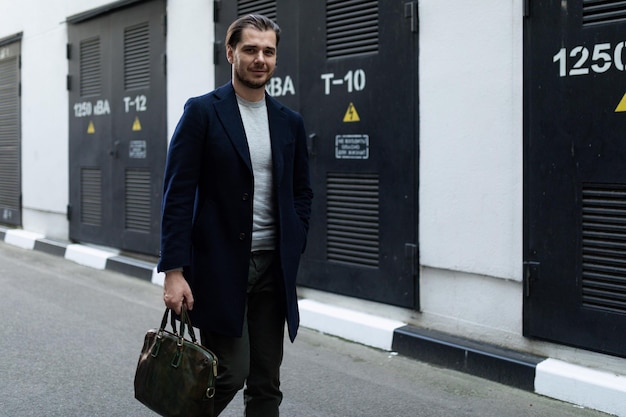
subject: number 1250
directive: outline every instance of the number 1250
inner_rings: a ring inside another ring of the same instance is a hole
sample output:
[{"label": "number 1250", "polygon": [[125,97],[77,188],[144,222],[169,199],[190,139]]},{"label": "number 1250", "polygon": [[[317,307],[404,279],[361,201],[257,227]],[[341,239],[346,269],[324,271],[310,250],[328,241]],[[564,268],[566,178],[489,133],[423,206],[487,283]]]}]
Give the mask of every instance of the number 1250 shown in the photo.
[{"label": "number 1250", "polygon": [[[559,62],[559,77],[585,75],[589,74],[590,70],[596,73],[603,73],[609,70],[613,64],[618,71],[625,71],[625,66],[622,57],[622,53],[626,45],[626,41],[621,41],[613,49],[610,43],[602,43],[594,45],[592,54],[586,46],[577,46],[571,49],[568,56],[573,59],[573,64],[567,72],[567,48],[561,48],[558,53],[553,56],[553,62]],[[591,66],[588,65],[591,56]]]}]

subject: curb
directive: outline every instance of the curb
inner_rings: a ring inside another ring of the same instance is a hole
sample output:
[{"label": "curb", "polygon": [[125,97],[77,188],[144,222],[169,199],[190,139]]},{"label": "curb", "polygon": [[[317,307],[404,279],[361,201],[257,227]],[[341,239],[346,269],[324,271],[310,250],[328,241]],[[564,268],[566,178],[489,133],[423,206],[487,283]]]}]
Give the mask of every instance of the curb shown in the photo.
[{"label": "curb", "polygon": [[[300,299],[299,304],[301,326],[380,349],[393,352],[434,365],[456,370],[514,387],[618,416],[626,417],[626,376],[592,369],[558,360],[516,351],[432,330],[411,326],[405,323],[307,299]],[[155,264],[122,255],[118,251],[56,241],[37,233],[0,227],[0,241],[26,249],[35,250],[64,258],[88,267],[121,273],[163,286],[164,273],[157,273]]]}]

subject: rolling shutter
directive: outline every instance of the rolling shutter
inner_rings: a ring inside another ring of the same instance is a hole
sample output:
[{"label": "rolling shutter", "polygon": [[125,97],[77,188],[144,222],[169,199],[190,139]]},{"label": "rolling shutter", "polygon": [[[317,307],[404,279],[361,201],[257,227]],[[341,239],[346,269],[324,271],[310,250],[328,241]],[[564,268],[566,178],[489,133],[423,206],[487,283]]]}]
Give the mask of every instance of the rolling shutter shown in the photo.
[{"label": "rolling shutter", "polygon": [[20,42],[12,38],[12,42],[3,44],[0,40],[0,223],[17,226],[21,225],[21,164],[20,79]]}]

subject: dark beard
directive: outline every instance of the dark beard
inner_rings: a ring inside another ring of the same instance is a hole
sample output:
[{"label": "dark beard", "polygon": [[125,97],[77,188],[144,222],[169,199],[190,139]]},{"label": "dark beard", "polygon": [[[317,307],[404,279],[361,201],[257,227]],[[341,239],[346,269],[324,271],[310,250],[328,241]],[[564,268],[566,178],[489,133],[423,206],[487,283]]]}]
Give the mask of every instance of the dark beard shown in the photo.
[{"label": "dark beard", "polygon": [[261,83],[252,82],[252,81],[245,79],[240,75],[239,71],[235,70],[235,75],[238,81],[239,81],[244,85],[249,88],[255,89],[259,89],[264,88],[271,77],[272,74],[270,74],[266,81]]}]

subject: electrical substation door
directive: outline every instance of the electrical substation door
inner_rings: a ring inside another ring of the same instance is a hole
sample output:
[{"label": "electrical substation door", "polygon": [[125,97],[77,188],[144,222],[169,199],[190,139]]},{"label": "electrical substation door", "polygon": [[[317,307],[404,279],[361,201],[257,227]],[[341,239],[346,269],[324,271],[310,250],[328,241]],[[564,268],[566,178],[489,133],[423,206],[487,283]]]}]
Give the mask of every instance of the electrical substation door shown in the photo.
[{"label": "electrical substation door", "polygon": [[[313,192],[313,211],[307,247],[300,269],[299,284],[316,289],[412,308],[418,308],[417,263],[417,81],[417,2],[364,0],[327,0],[299,2],[275,1],[267,12],[273,13],[283,32],[279,47],[277,73],[266,89],[274,96],[303,115],[308,135]],[[228,22],[245,13],[265,11],[246,6],[257,2],[239,0],[237,8],[222,3],[218,21],[217,38],[222,39]],[[223,75],[218,82],[224,82],[230,66],[224,65]]]},{"label": "electrical substation door", "polygon": [[162,175],[166,153],[165,44],[165,2],[161,0],[143,2],[95,16],[86,13],[68,18],[69,43],[68,48],[69,69],[70,143],[70,236],[72,240],[110,246],[136,252],[157,255],[159,248],[159,228]]},{"label": "electrical substation door", "polygon": [[303,2],[301,23],[301,109],[310,135],[311,171],[315,195],[311,230],[307,251],[300,274],[302,284],[315,288],[406,307],[417,307],[417,121],[417,2],[389,1],[329,1]]},{"label": "electrical substation door", "polygon": [[525,27],[525,61],[524,250],[524,334],[587,349],[626,357],[626,248],[626,5],[616,2],[579,1],[562,2],[531,0]]},{"label": "electrical substation door", "polygon": [[20,118],[21,114],[20,97],[20,70],[21,34],[0,40],[0,224],[15,226],[21,226],[21,123]]}]

